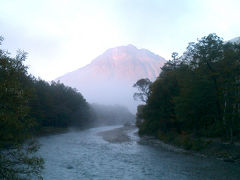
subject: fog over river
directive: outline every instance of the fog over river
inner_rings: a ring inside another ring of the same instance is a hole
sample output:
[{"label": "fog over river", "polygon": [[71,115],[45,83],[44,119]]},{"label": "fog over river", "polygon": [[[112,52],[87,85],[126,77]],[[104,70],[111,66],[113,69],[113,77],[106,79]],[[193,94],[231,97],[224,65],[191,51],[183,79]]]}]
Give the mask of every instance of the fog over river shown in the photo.
[{"label": "fog over river", "polygon": [[71,131],[67,133],[42,137],[39,140],[41,147],[38,153],[45,159],[45,168],[43,172],[43,180],[82,180],[86,179],[107,180],[117,179],[136,180],[147,180],[172,179],[176,180],[187,179],[240,179],[240,169],[239,165],[218,160],[201,157],[194,155],[173,152],[167,150],[157,143],[147,143],[140,139],[136,134],[137,129],[133,128],[126,131],[129,138],[125,139],[121,142],[105,141],[100,134],[105,131],[112,130],[122,126],[104,126],[106,127],[93,128],[80,131]]}]

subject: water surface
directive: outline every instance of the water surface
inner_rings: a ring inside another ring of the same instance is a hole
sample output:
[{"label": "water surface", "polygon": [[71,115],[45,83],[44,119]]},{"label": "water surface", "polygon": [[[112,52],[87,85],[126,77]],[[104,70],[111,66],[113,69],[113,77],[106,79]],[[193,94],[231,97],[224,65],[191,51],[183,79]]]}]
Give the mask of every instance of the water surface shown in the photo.
[{"label": "water surface", "polygon": [[101,136],[97,135],[100,132],[116,128],[116,126],[109,126],[79,131],[74,131],[63,134],[43,137],[39,139],[41,146],[39,153],[45,159],[45,168],[43,172],[43,176],[44,180],[82,180],[86,179],[107,180],[117,179],[136,180],[155,180],[164,179],[168,180],[175,179],[179,180],[184,179],[240,179],[240,167],[233,163],[229,163],[213,159],[210,159],[196,156],[168,151],[159,145],[138,143],[139,139],[134,133],[136,129],[129,132],[131,138],[131,142],[117,143],[110,143],[103,140]]}]

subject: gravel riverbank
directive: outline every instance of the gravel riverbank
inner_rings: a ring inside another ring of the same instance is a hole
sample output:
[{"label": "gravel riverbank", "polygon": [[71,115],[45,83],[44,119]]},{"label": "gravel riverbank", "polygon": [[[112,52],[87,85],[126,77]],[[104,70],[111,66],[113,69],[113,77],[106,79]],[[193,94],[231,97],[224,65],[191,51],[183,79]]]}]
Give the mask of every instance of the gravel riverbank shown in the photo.
[{"label": "gravel riverbank", "polygon": [[131,140],[131,139],[128,134],[128,130],[129,131],[137,128],[134,126],[123,126],[123,127],[112,129],[114,130],[102,131],[104,132],[100,132],[96,135],[102,136],[102,138],[106,141],[113,143],[117,143],[130,142]]}]

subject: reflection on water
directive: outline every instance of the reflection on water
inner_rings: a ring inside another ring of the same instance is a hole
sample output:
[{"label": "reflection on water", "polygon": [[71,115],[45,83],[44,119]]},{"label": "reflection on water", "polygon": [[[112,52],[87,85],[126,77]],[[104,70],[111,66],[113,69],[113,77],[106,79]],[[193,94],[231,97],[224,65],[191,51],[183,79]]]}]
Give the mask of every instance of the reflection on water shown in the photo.
[{"label": "reflection on water", "polygon": [[145,145],[138,143],[138,137],[134,135],[133,129],[129,134],[132,140],[131,142],[113,144],[105,141],[99,136],[96,134],[99,132],[116,128],[116,126],[110,126],[106,127],[94,128],[82,131],[70,132],[65,134],[49,136],[40,138],[39,140],[42,145],[39,152],[45,161],[45,169],[43,173],[44,180],[62,180],[97,179],[101,180],[116,179],[150,180],[169,179],[239,179],[240,175],[240,168],[235,164],[189,155],[167,151],[156,145]]}]

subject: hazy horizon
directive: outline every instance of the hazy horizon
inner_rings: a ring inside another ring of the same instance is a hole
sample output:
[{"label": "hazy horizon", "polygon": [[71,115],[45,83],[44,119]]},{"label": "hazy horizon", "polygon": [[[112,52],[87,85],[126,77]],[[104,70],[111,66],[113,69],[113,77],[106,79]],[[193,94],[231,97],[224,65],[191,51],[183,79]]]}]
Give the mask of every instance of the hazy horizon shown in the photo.
[{"label": "hazy horizon", "polygon": [[185,49],[187,44],[211,33],[215,33],[226,40],[239,36],[240,23],[237,21],[240,17],[239,10],[240,2],[236,0],[224,1],[202,1],[198,0],[194,1],[168,1],[164,0],[158,1],[154,0],[150,1],[128,1],[124,0],[112,1],[98,1],[94,0],[84,1],[78,1],[74,0],[66,1],[63,0],[59,1],[54,0],[32,1],[27,0],[19,1],[1,1],[0,14],[1,35],[5,38],[2,47],[10,52],[14,54],[17,49],[25,50],[28,54],[28,58],[25,64],[29,66],[29,72],[36,76],[49,81],[88,64],[95,58],[109,48],[123,45],[132,44],[138,48],[145,48],[163,57],[168,60],[171,56],[172,51],[182,53]]}]

